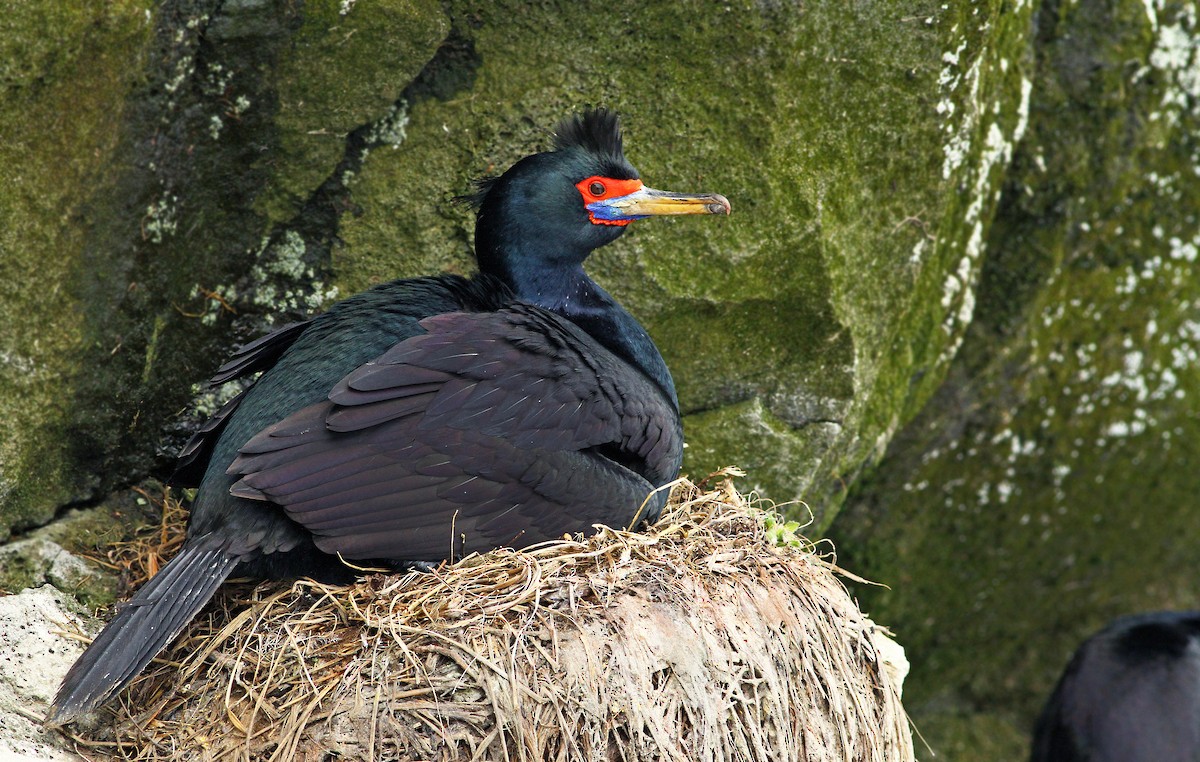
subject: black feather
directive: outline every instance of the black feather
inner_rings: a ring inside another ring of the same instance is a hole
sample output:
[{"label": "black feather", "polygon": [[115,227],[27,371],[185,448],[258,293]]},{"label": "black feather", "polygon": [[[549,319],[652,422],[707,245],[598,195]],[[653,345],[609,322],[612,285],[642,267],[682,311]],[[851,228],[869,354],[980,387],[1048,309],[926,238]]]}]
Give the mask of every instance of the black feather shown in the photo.
[{"label": "black feather", "polygon": [[53,725],[64,724],[108,697],[131,680],[171,641],[205,604],[237,564],[238,559],[226,550],[220,538],[205,536],[189,540],[171,562],[139,591],[138,595],[124,606],[69,671],[54,701],[47,723]]},{"label": "black feather", "polygon": [[474,188],[469,192],[453,197],[455,202],[466,205],[478,212],[482,208],[484,201],[495,186],[499,179],[499,176],[486,176],[473,181]]},{"label": "black feather", "polygon": [[1032,744],[1030,762],[1151,762],[1200,759],[1200,618],[1200,612],[1158,612],[1119,618],[1084,642],[1075,653],[1038,718]]},{"label": "black feather", "polygon": [[210,380],[211,384],[216,385],[272,367],[278,359],[308,327],[311,321],[297,321],[281,326],[270,333],[244,345],[237,350],[228,362],[222,365]]},{"label": "black feather", "polygon": [[602,107],[563,119],[555,129],[555,150],[564,151],[577,148],[596,156],[605,158],[617,163],[627,163],[623,152],[622,137],[618,114]]}]

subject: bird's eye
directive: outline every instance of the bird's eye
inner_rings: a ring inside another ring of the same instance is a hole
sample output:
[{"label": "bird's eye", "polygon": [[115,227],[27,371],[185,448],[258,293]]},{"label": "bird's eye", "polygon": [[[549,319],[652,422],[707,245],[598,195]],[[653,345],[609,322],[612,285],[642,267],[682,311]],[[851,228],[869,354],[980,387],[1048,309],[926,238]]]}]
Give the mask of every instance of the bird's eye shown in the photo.
[{"label": "bird's eye", "polygon": [[598,181],[593,181],[589,186],[589,192],[594,196],[602,196],[606,191],[604,184]]}]

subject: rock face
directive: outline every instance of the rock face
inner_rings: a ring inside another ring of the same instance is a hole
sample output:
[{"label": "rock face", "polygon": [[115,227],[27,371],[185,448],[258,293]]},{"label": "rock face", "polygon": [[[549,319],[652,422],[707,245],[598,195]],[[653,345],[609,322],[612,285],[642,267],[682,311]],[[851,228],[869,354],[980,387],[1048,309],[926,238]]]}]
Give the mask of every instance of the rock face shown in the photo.
[{"label": "rock face", "polygon": [[[0,317],[0,446],[0,536],[10,527],[44,522],[58,505],[80,498],[98,485],[95,478],[79,468],[66,436],[79,417],[71,410],[75,379],[82,371],[79,355],[86,345],[86,319],[71,288],[73,273],[85,255],[92,195],[112,188],[114,157],[121,138],[121,108],[135,82],[143,76],[143,59],[152,35],[147,15],[151,3],[116,2],[95,5],[63,3],[13,4],[0,27],[0,147]],[[124,379],[109,375],[110,387]]]},{"label": "rock face", "polygon": [[[892,588],[859,590],[867,611],[896,630],[914,663],[905,702],[927,739],[950,759],[1014,759],[1026,756],[1035,713],[1080,640],[1116,615],[1166,608],[1194,608],[1197,594],[1200,422],[1195,414],[1200,386],[1200,271],[1196,262],[1200,236],[1200,47],[1195,4],[1083,2],[1039,7],[1025,48],[1034,66],[1026,137],[1008,166],[997,216],[983,238],[985,255],[974,318],[948,378],[914,422],[894,439],[881,465],[839,515],[833,531],[843,564]],[[985,59],[1005,55],[986,46],[962,50]],[[1003,23],[1003,16],[972,22]]]},{"label": "rock face", "polygon": [[[725,224],[697,225],[688,220],[643,224],[596,258],[592,269],[650,328],[676,374],[691,444],[687,469],[697,474],[735,461],[754,474],[755,485],[776,499],[806,498],[825,525],[855,475],[934,389],[968,323],[983,234],[1011,146],[1025,125],[1022,67],[938,63],[970,9],[929,17],[838,5],[634,6],[612,15],[577,4],[365,3],[173,0],[162,4],[111,3],[101,11],[58,11],[62,37],[27,43],[42,50],[8,78],[0,118],[19,126],[26,152],[5,162],[5,224],[6,322],[0,418],[8,427],[0,457],[0,527],[42,523],[63,502],[92,499],[110,486],[163,467],[190,425],[177,417],[230,348],[273,322],[311,313],[332,299],[396,276],[470,268],[471,213],[451,200],[476,178],[548,145],[548,127],[585,104],[607,104],[624,113],[629,153],[649,181],[663,187],[722,191],[734,201],[736,215]],[[9,35],[17,42],[45,24],[47,11],[22,8]],[[1019,38],[1032,12],[1026,6],[1003,25],[974,36]],[[193,406],[193,421],[212,411],[220,394],[206,394]],[[78,163],[73,176],[48,171]]]}]

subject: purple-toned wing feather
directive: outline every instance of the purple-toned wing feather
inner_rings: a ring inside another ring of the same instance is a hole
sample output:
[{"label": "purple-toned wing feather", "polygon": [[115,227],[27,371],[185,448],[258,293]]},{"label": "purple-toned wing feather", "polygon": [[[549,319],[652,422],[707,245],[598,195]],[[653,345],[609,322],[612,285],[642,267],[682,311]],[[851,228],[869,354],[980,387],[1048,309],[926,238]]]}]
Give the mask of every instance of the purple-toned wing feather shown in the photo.
[{"label": "purple-toned wing feather", "polygon": [[222,365],[210,380],[210,384],[219,384],[263,370],[270,368],[283,353],[308,327],[311,321],[300,321],[287,324],[240,347],[226,363]]},{"label": "purple-toned wing feather", "polygon": [[528,305],[515,305],[493,313],[448,313],[421,321],[427,332],[404,341],[345,377],[331,392],[327,401],[305,408],[259,433],[243,446],[228,472],[242,477],[231,490],[235,496],[273,501],[314,534],[319,548],[354,558],[439,559],[503,545],[521,546],[589,529],[593,523],[625,525],[655,485],[670,479],[682,445],[677,413],[658,387],[568,321]]}]

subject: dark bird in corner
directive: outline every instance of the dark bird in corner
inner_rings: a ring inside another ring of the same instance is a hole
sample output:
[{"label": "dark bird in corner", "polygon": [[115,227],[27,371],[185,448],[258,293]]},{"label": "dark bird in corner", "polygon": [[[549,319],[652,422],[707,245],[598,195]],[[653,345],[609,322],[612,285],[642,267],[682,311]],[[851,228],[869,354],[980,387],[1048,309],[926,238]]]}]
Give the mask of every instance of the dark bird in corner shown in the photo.
[{"label": "dark bird in corner", "polygon": [[436,562],[498,547],[521,547],[604,525],[619,527],[659,516],[667,498],[662,486],[675,479],[681,465],[682,435],[676,390],[665,362],[643,327],[586,273],[582,265],[592,251],[617,239],[631,221],[654,215],[731,213],[723,195],[670,193],[646,188],[625,156],[616,114],[599,108],[559,124],[553,150],[525,157],[498,178],[481,182],[470,199],[477,207],[475,277],[444,275],[392,281],[339,303],[315,319],[288,325],[241,348],[213,377],[219,383],[262,371],[256,382],[208,421],[181,453],[177,483],[198,488],[183,549],[111,621],[70,670],[49,711],[46,723],[59,726],[80,716],[123,688],[177,635],[229,576],[346,578],[348,572],[338,557],[368,563]]},{"label": "dark bird in corner", "polygon": [[1194,762],[1200,759],[1200,612],[1161,612],[1119,618],[1084,642],[1075,653],[1038,719],[1033,738],[1031,762]]}]

